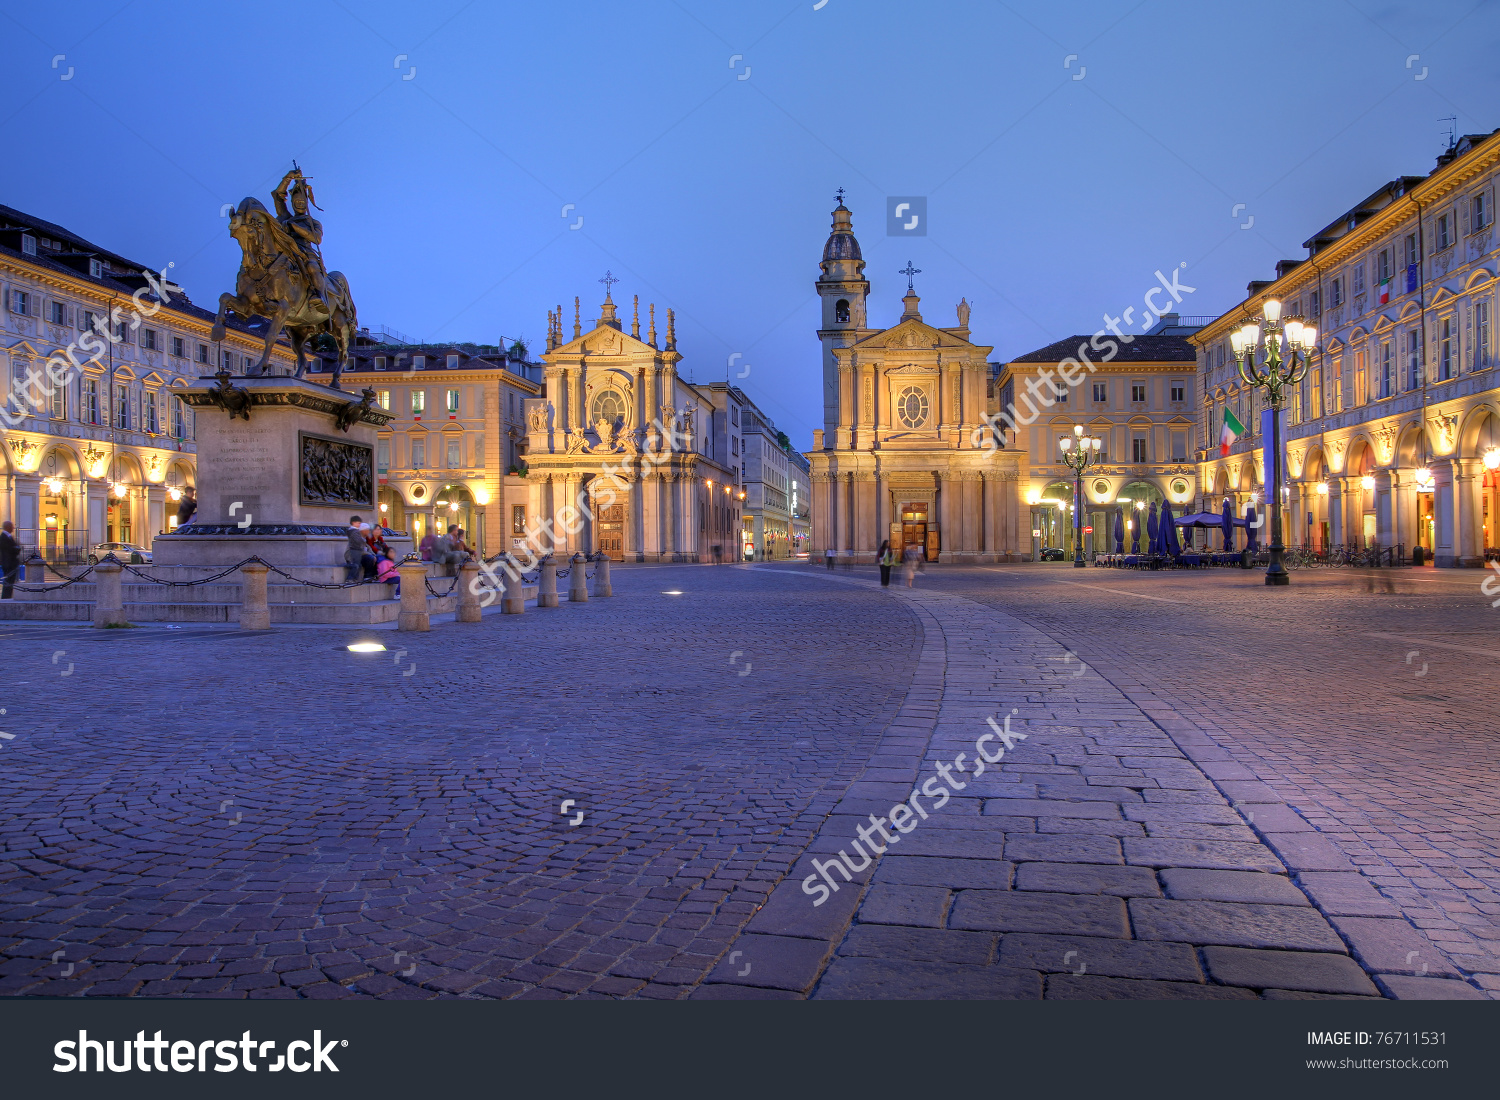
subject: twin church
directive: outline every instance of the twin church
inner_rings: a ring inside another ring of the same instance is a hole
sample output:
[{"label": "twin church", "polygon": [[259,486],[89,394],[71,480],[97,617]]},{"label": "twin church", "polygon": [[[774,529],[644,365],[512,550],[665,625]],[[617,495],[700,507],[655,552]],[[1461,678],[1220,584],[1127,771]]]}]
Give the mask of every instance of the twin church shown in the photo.
[{"label": "twin church", "polygon": [[1020,546],[1031,544],[1019,503],[1020,455],[986,446],[990,347],[971,343],[967,301],[958,303],[955,326],[939,327],[924,320],[908,264],[908,285],[899,322],[889,329],[870,328],[866,315],[870,286],[848,208],[839,200],[815,285],[822,304],[823,422],[808,453],[812,474],[812,559],[817,560],[830,548],[836,556],[870,560],[886,538],[899,555],[908,544],[919,547],[929,562],[988,562],[1020,560]]}]

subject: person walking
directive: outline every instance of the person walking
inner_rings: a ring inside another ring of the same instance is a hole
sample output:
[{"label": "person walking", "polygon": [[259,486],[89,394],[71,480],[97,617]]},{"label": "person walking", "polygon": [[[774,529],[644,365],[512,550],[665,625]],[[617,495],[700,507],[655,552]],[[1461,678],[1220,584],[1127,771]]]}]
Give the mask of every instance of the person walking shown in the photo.
[{"label": "person walking", "polygon": [[197,504],[194,491],[191,487],[185,487],[177,508],[177,527],[181,528],[193,522],[197,511]]},{"label": "person walking", "polygon": [[14,536],[14,526],[11,520],[6,520],[0,526],[0,599],[13,599],[13,587],[16,582],[20,563],[20,546]]},{"label": "person walking", "polygon": [[825,550],[825,561],[827,570],[831,572],[834,568],[834,551],[832,547],[827,547]]},{"label": "person walking", "polygon": [[882,587],[888,587],[893,566],[897,560],[888,540],[882,542],[878,555],[878,562],[880,570],[880,579]]},{"label": "person walking", "polygon": [[914,588],[914,580],[917,569],[920,552],[915,544],[906,546],[902,556],[906,586],[910,588]]}]

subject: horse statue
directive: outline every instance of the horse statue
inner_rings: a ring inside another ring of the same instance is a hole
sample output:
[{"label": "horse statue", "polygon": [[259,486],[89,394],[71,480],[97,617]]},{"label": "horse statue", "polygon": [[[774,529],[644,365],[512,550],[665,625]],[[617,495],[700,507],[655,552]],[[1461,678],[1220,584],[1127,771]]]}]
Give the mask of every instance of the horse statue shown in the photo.
[{"label": "horse statue", "polygon": [[[326,272],[320,252],[321,224],[307,212],[313,195],[300,170],[293,168],[273,193],[278,212],[275,216],[257,198],[247,196],[230,217],[230,233],[242,249],[242,263],[236,280],[236,294],[222,294],[210,339],[218,342],[224,338],[226,316],[232,313],[248,322],[253,316],[269,319],[260,361],[246,370],[246,376],[264,376],[276,341],[285,330],[297,357],[296,378],[304,377],[308,342],[322,347],[331,342],[338,353],[329,387],[336,389],[358,327],[356,311],[346,279],[341,272]],[[286,199],[290,187],[290,210]]]}]

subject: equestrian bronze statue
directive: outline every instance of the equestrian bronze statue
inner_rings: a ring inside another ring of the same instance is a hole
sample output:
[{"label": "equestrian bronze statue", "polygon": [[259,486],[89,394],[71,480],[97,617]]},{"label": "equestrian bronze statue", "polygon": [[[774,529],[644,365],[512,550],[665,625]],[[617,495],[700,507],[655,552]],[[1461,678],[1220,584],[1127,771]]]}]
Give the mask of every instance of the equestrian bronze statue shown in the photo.
[{"label": "equestrian bronze statue", "polygon": [[244,371],[248,377],[265,374],[276,341],[285,330],[297,357],[296,378],[304,375],[308,342],[313,340],[315,349],[331,342],[337,350],[330,387],[339,390],[339,379],[358,328],[355,307],[344,275],[327,271],[321,254],[322,224],[308,212],[316,206],[308,179],[295,166],[272,193],[277,213],[273,216],[256,197],[245,197],[230,219],[230,235],[240,244],[243,256],[236,283],[236,294],[222,294],[211,339],[223,340],[226,315],[232,313],[247,321],[260,316],[269,320],[261,360]]}]

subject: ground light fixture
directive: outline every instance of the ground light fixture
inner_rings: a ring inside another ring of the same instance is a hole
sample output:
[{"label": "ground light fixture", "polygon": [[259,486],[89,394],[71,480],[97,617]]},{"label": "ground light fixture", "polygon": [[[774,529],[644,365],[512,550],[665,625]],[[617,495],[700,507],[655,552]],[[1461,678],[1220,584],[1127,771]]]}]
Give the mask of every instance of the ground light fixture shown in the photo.
[{"label": "ground light fixture", "polygon": [[386,651],[386,647],[382,644],[374,642],[359,642],[350,644],[346,647],[347,651],[355,653],[367,653],[382,652]]},{"label": "ground light fixture", "polygon": [[680,590],[664,590],[662,594],[665,594],[671,596],[679,596],[685,594]]}]

